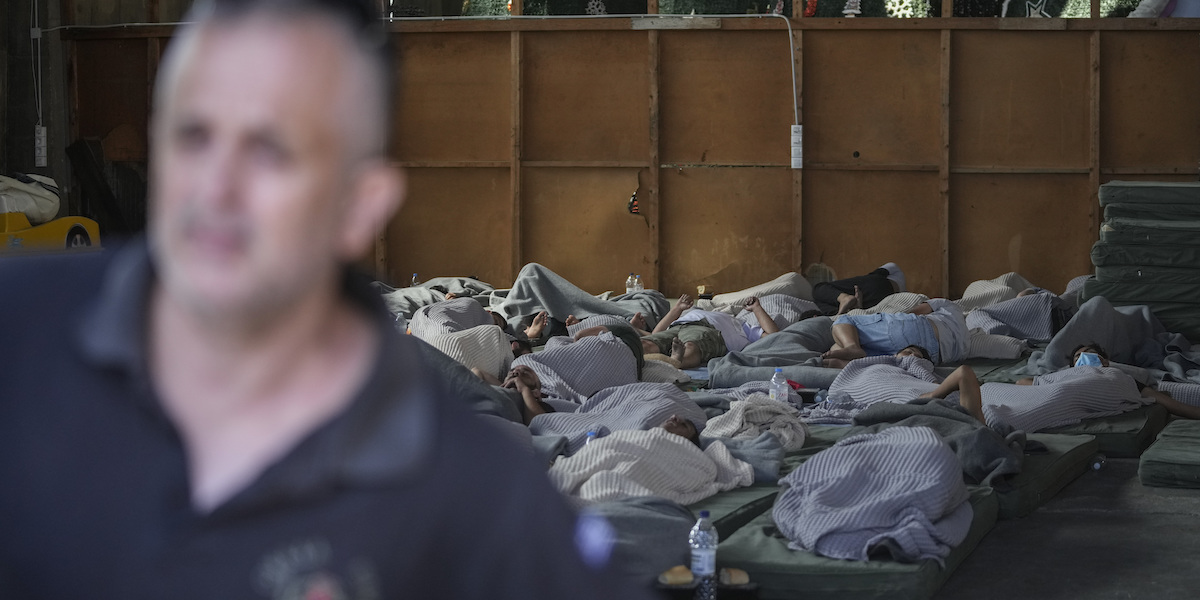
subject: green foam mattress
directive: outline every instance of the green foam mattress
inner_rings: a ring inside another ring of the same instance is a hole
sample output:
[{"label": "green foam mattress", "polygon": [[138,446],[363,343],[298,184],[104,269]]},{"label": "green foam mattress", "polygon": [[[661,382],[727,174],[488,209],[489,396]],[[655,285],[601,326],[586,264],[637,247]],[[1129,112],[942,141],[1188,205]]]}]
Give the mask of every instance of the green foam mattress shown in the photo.
[{"label": "green foam mattress", "polygon": [[996,522],[999,504],[991,488],[971,487],[970,500],[973,510],[972,524],[964,542],[952,550],[943,569],[932,559],[914,563],[903,563],[890,560],[853,561],[827,558],[805,551],[788,549],[788,540],[778,533],[770,510],[761,515],[720,543],[717,556],[718,566],[739,568],[748,572],[751,582],[757,584],[760,599],[850,600],[861,599],[911,599],[931,597],[978,544]]},{"label": "green foam mattress", "polygon": [[1114,304],[1146,304],[1150,305],[1162,303],[1195,303],[1198,315],[1200,312],[1200,284],[1183,284],[1159,283],[1150,281],[1113,283],[1100,281],[1096,278],[1089,278],[1083,285],[1082,299],[1086,300],[1101,295]]},{"label": "green foam mattress", "polygon": [[1139,464],[1139,476],[1143,485],[1155,487],[1188,488],[1200,488],[1200,421],[1184,420],[1175,420],[1162,430],[1157,439],[1141,456]]},{"label": "green foam mattress", "polygon": [[1141,265],[1182,268],[1200,268],[1200,246],[1161,245],[1143,244],[1113,244],[1103,241],[1098,241],[1093,246],[1091,252],[1092,263],[1096,266],[1123,265]]},{"label": "green foam mattress", "polygon": [[1193,245],[1200,244],[1200,220],[1158,220],[1118,217],[1104,220],[1100,228],[1100,239],[1110,244],[1150,244],[1165,245],[1170,244]]},{"label": "green foam mattress", "polygon": [[1200,269],[1138,265],[1109,265],[1095,268],[1095,280],[1102,283],[1144,283],[1169,284],[1200,285]]},{"label": "green foam mattress", "polygon": [[1026,454],[1022,466],[1022,472],[1008,481],[1011,488],[997,493],[1000,520],[1026,516],[1061,491],[1064,487],[1089,469],[1093,457],[1098,453],[1099,444],[1094,436],[1036,433],[1028,435],[1028,440],[1044,444],[1048,452],[1040,454]]},{"label": "green foam mattress", "polygon": [[1107,206],[1113,203],[1147,203],[1170,204],[1195,204],[1200,205],[1200,182],[1166,182],[1144,181],[1111,181],[1100,186],[1099,191],[1099,201],[1101,206]]},{"label": "green foam mattress", "polygon": [[1098,444],[1098,451],[1108,457],[1117,458],[1134,458],[1139,456],[1165,426],[1169,415],[1165,408],[1157,404],[1152,404],[1118,415],[1084,420],[1077,424],[1046,430],[1040,433],[1047,433],[1094,436]]}]

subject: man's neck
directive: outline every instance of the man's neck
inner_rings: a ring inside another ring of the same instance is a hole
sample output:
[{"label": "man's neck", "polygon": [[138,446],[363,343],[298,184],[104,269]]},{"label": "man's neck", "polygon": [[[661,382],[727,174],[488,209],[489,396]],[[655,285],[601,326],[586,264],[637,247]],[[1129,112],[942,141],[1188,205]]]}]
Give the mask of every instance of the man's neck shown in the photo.
[{"label": "man's neck", "polygon": [[379,339],[368,318],[338,295],[313,295],[255,321],[240,315],[216,322],[175,301],[160,287],[152,294],[149,335],[151,377],[166,411],[181,433],[188,453],[193,503],[202,510],[213,508],[250,483],[267,466],[288,452],[297,442],[346,407],[365,380],[372,366]]}]

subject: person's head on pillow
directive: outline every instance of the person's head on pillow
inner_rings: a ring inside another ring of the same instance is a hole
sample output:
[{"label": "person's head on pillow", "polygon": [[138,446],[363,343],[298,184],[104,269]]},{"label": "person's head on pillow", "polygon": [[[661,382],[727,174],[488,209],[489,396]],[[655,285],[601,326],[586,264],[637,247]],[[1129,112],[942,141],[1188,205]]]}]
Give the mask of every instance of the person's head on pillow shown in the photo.
[{"label": "person's head on pillow", "polygon": [[1078,346],[1071,352],[1070,366],[1082,366],[1084,365],[1108,367],[1110,365],[1108,353],[1098,344],[1092,342],[1088,342]]},{"label": "person's head on pillow", "polygon": [[672,415],[659,426],[668,432],[685,438],[691,441],[698,447],[700,446],[699,437],[699,432],[694,423],[687,419]]}]

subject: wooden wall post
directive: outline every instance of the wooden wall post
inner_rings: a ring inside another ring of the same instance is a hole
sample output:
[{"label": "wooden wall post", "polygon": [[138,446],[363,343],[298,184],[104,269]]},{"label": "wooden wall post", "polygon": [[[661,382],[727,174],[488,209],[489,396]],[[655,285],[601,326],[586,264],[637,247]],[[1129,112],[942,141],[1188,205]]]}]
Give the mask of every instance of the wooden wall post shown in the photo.
[{"label": "wooden wall post", "polygon": [[941,257],[941,275],[942,279],[941,294],[944,298],[950,295],[950,255],[949,251],[950,239],[950,205],[951,201],[950,188],[950,115],[951,29],[942,29],[941,34],[940,89],[941,101],[940,127],[941,147],[938,170],[939,174]]},{"label": "wooden wall post", "polygon": [[[1090,35],[1089,53],[1090,61],[1090,71],[1089,82],[1090,94],[1089,107],[1090,132],[1089,147],[1090,158],[1089,181],[1091,192],[1091,204],[1089,211],[1092,223],[1092,232],[1095,240],[1099,240],[1100,210],[1098,199],[1098,190],[1100,183],[1101,170],[1100,141],[1100,111],[1101,107],[1100,98],[1101,93],[1100,82],[1100,30],[1093,30]],[[1093,0],[1092,5],[1094,14],[1097,10],[1097,0]]]},{"label": "wooden wall post", "polygon": [[[660,32],[651,29],[648,33],[648,60],[649,112],[649,163],[647,189],[648,197],[639,202],[639,209],[648,223],[652,239],[649,246],[650,275],[648,279],[649,285],[656,289],[661,289],[660,262],[661,253],[659,232],[660,198],[660,125],[659,121],[660,109]],[[653,5],[651,14],[657,14],[657,0],[650,0]]]},{"label": "wooden wall post", "polygon": [[[512,264],[511,279],[515,279],[523,264],[523,258],[521,234],[521,187],[522,127],[522,39],[520,30],[513,30],[510,35],[511,117],[510,183],[512,206],[512,236],[511,240]],[[515,4],[521,0],[514,0]]]},{"label": "wooden wall post", "polygon": [[[792,200],[791,204],[793,228],[792,261],[793,268],[798,272],[803,272],[804,265],[803,246],[804,241],[803,200],[803,169],[792,169]],[[790,42],[792,46],[795,75],[794,90],[796,105],[796,124],[803,125],[803,30],[795,30],[794,35],[794,42]],[[797,3],[803,5],[803,0],[793,0]],[[800,8],[801,16],[804,8]],[[792,8],[795,12],[795,3]]]}]

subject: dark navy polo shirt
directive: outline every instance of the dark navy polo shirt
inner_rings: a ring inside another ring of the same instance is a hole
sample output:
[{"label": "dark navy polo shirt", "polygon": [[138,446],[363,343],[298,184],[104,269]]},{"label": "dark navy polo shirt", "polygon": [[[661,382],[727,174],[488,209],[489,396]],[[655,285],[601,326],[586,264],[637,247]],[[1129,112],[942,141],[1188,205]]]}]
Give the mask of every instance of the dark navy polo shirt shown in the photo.
[{"label": "dark navy polo shirt", "polygon": [[154,274],[145,244],[139,240],[122,249],[83,256],[0,260],[0,447],[0,598],[365,598],[634,598],[644,592],[584,564],[572,538],[577,520],[538,465],[452,398],[412,339],[398,334],[374,292],[363,282],[347,284],[347,294],[371,310],[384,334],[382,347],[366,384],[347,408],[312,432],[244,489],[206,515],[191,507],[185,452],[180,435],[163,410],[148,378],[145,339],[146,305]]}]

